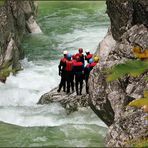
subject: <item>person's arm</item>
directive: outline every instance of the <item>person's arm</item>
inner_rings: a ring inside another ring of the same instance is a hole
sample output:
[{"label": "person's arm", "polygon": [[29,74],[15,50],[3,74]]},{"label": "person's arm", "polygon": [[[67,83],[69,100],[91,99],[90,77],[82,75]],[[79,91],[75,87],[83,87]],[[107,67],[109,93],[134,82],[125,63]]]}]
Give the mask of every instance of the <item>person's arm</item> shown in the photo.
[{"label": "person's arm", "polygon": [[85,61],[83,53],[82,56],[80,57],[81,59],[81,61],[84,65],[85,63]]},{"label": "person's arm", "polygon": [[61,60],[58,66],[59,70],[59,75],[61,75],[61,73],[62,69],[61,71],[62,64]]}]

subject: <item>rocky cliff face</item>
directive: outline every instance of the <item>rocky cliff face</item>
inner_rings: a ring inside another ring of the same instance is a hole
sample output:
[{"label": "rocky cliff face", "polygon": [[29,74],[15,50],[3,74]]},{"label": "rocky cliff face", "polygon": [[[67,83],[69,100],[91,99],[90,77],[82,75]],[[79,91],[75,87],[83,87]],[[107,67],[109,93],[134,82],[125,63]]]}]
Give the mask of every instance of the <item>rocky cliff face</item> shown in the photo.
[{"label": "rocky cliff face", "polygon": [[147,123],[145,119],[146,113],[139,109],[127,106],[128,103],[134,99],[138,98],[143,97],[143,91],[148,89],[148,84],[145,78],[148,74],[147,72],[140,76],[136,78],[128,76],[112,82],[106,82],[106,75],[104,74],[104,70],[113,66],[117,64],[122,63],[130,59],[134,59],[135,58],[132,51],[133,44],[137,44],[142,47],[143,51],[148,49],[148,1],[146,0],[120,0],[122,1],[114,0],[106,0],[107,8],[107,12],[110,18],[111,22],[111,28],[108,33],[104,39],[100,44],[96,53],[100,56],[101,59],[99,64],[95,67],[91,73],[89,81],[90,91],[89,99],[89,103],[91,107],[94,111],[109,127],[108,133],[106,139],[106,145],[110,147],[114,147],[127,146],[129,140],[141,138],[148,137]]},{"label": "rocky cliff face", "polygon": [[111,24],[111,28],[112,34],[115,40],[120,41],[123,34],[124,33],[133,26],[137,24],[142,24],[148,27],[148,11],[147,6],[148,8],[148,4],[147,0],[111,0],[106,0],[107,7],[107,11],[108,15],[110,18]]},{"label": "rocky cliff face", "polygon": [[[5,82],[6,78],[9,74],[9,71],[13,70],[18,71],[21,67],[20,62],[19,64],[19,59],[23,58],[23,52],[20,46],[20,43],[23,37],[23,36],[26,32],[33,33],[40,33],[41,31],[34,18],[36,14],[36,8],[33,1],[26,1],[10,0],[6,0],[0,7],[0,81]],[[7,70],[7,74],[5,74],[6,72]]]}]

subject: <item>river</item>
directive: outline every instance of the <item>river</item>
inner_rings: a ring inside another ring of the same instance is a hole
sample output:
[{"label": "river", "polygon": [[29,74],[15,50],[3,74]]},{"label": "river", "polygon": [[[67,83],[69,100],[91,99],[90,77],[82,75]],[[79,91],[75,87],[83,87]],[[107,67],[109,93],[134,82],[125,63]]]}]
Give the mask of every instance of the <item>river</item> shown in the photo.
[{"label": "river", "polygon": [[84,1],[78,2],[50,2],[45,1],[43,2],[39,2],[37,20],[43,32],[42,34],[36,34],[26,35],[22,43],[22,47],[25,52],[25,58],[21,61],[23,69],[16,76],[10,75],[5,85],[0,82],[0,146],[28,147],[39,146],[49,146],[56,147],[60,146],[65,147],[95,147],[104,146],[104,139],[107,129],[105,125],[94,113],[90,108],[80,108],[77,112],[67,115],[64,109],[59,104],[41,105],[36,105],[41,95],[55,87],[59,84],[60,77],[58,75],[58,65],[59,61],[62,56],[62,51],[67,50],[72,53],[76,53],[79,47],[86,49],[90,49],[91,52],[95,52],[99,42],[102,40],[106,33],[109,25],[109,20],[106,14],[105,2],[101,1],[85,2]]}]

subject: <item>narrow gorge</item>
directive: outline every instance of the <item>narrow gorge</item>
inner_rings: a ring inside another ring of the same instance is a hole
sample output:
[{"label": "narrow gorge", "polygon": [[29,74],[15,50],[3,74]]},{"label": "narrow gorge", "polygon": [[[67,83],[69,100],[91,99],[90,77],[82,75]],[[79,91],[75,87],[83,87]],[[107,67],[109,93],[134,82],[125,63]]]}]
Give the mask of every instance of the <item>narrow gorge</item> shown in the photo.
[{"label": "narrow gorge", "polygon": [[[8,139],[7,143],[0,143],[3,147],[13,144],[16,146],[32,146],[50,146],[87,147],[99,147],[103,146],[112,147],[121,147],[132,146],[130,142],[148,138],[148,123],[146,119],[147,113],[144,113],[142,109],[128,106],[130,102],[138,98],[143,98],[143,92],[148,90],[148,84],[146,78],[148,75],[147,71],[137,77],[133,77],[128,75],[111,82],[107,81],[107,75],[104,71],[129,60],[136,60],[132,50],[134,45],[140,46],[144,51],[148,49],[148,0],[108,0],[100,2],[42,2],[37,5],[36,2],[28,1],[6,0],[0,7],[0,81],[2,82],[0,86],[0,106],[3,106],[0,110],[0,126],[2,126],[0,137]],[[93,69],[90,74],[89,81],[89,94],[85,94],[85,85],[81,96],[76,96],[75,92],[68,95],[63,92],[57,93],[57,86],[59,82],[57,67],[63,50],[67,50],[72,53],[76,52],[79,47],[89,49],[100,57],[100,61]],[[14,135],[7,137],[2,129],[10,129]],[[24,137],[20,138],[22,132]],[[13,136],[17,138],[12,141]]]}]

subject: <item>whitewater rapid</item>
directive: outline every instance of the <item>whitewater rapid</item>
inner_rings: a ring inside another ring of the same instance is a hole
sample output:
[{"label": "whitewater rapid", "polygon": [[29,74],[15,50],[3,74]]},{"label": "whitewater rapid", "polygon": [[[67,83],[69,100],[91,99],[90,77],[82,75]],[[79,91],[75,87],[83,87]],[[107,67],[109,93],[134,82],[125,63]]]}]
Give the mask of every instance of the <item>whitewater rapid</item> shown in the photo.
[{"label": "whitewater rapid", "polygon": [[[58,68],[59,58],[50,61],[44,60],[29,61],[26,57],[25,59],[21,61],[22,66],[23,70],[19,72],[16,76],[10,75],[7,80],[6,84],[0,83],[0,121],[1,121],[22,126],[57,126],[67,124],[94,124],[102,126],[105,126],[96,116],[90,109],[81,109],[77,112],[67,116],[65,111],[59,104],[41,105],[36,105],[41,95],[49,91],[55,87],[59,85],[60,78],[58,75]],[[83,30],[74,30],[73,33],[69,33],[61,35],[57,35],[56,38],[59,42],[57,49],[63,50],[66,49],[70,52],[75,53],[80,46],[85,49],[89,49],[94,53],[99,43],[105,35],[107,31],[107,27],[95,27],[93,28],[87,28]],[[40,35],[41,37],[46,35]]]}]

